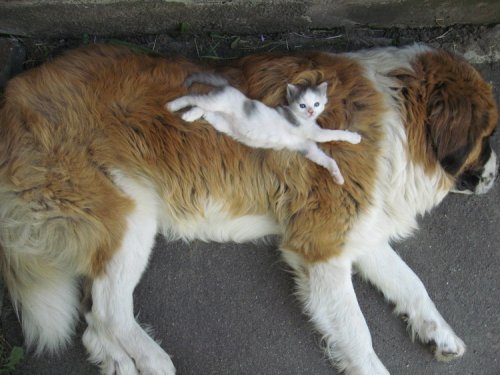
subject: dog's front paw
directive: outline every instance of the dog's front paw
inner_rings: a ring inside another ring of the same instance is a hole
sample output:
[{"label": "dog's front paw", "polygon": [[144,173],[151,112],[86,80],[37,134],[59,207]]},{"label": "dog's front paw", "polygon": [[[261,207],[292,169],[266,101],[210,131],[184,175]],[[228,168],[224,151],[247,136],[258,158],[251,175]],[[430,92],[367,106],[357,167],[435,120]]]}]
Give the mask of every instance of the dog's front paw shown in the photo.
[{"label": "dog's front paw", "polygon": [[449,361],[453,359],[461,357],[465,353],[466,347],[463,341],[458,337],[447,323],[441,318],[436,318],[434,319],[421,319],[410,321],[413,330],[418,335],[422,342],[430,344],[432,346],[435,358],[440,361]]},{"label": "dog's front paw", "polygon": [[466,347],[463,341],[457,336],[453,334],[445,340],[441,340],[441,343],[434,342],[435,347],[434,350],[434,354],[435,358],[439,361],[443,361],[447,362],[460,357],[465,353]]},{"label": "dog's front paw", "polygon": [[149,353],[149,355],[136,359],[136,365],[139,370],[141,375],[175,375],[176,371],[174,366],[170,358],[166,353],[157,349],[155,353]]},{"label": "dog's front paw", "polygon": [[373,352],[363,358],[360,358],[354,361],[349,361],[349,363],[343,363],[342,357],[339,361],[341,362],[337,361],[337,367],[343,374],[348,375],[391,375],[387,369],[380,360],[376,354]]}]

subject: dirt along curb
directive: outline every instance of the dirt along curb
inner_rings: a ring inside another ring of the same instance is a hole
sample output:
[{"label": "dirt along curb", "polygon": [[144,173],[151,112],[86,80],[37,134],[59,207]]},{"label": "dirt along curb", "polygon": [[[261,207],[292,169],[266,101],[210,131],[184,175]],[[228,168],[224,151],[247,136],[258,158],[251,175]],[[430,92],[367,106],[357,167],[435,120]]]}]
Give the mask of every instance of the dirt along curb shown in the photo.
[{"label": "dirt along curb", "polygon": [[[26,53],[24,47],[15,38],[0,38],[0,101],[2,96],[4,86],[9,78],[21,72]],[[0,314],[2,310],[4,298],[4,287],[3,278],[0,276]]]},{"label": "dirt along curb", "polygon": [[85,33],[106,36],[141,34],[155,34],[173,31],[181,24],[187,25],[195,32],[244,33],[248,34],[299,31],[361,25],[372,27],[445,27],[458,24],[491,24],[500,23],[500,2],[493,0],[472,1],[410,0],[366,0],[362,1],[342,0],[335,1],[317,0],[175,0],[151,0],[147,1],[133,0],[79,0],[11,0],[0,2],[0,33],[28,36],[57,37],[77,37]]}]

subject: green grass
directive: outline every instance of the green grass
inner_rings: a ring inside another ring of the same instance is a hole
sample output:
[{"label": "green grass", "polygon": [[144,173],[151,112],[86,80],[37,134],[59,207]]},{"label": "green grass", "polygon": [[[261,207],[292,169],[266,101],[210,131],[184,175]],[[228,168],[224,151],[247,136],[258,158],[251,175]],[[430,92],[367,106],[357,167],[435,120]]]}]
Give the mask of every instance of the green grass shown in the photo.
[{"label": "green grass", "polygon": [[12,373],[17,368],[24,358],[24,348],[17,346],[11,346],[5,339],[1,334],[0,337],[0,375],[7,375]]}]

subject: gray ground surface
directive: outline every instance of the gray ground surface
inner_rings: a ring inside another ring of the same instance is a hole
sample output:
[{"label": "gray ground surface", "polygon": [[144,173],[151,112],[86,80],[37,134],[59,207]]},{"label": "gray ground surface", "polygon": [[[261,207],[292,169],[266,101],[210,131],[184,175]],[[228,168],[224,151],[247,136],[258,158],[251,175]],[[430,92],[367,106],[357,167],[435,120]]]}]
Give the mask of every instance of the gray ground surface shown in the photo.
[{"label": "gray ground surface", "polygon": [[[293,283],[273,244],[262,244],[166,243],[159,237],[150,264],[135,293],[135,305],[139,321],[154,328],[155,336],[173,359],[179,374],[298,374],[335,374],[319,348],[320,337],[314,333],[293,293]],[[375,349],[392,374],[422,374],[485,375],[500,374],[500,275],[500,187],[499,183],[485,196],[450,195],[438,208],[421,220],[421,228],[411,239],[395,245],[402,257],[421,278],[441,313],[469,347],[463,359],[449,363],[439,363],[434,360],[428,348],[418,343],[412,343],[401,319],[391,313],[392,309],[372,287],[355,277],[355,286],[360,304],[370,327]],[[16,373],[44,375],[65,374],[85,375],[97,373],[97,369],[86,361],[86,354],[80,341],[84,327],[82,323],[72,345],[58,357],[27,357]],[[232,53],[241,53],[230,46],[235,40],[234,36],[225,37],[210,51],[217,39],[198,40],[197,47],[188,37],[174,38],[157,36],[144,40],[142,44],[159,51],[182,51],[195,56],[200,54],[200,48],[206,48],[206,53],[226,57]],[[325,39],[335,35],[319,35],[327,45],[318,45],[318,33],[311,38],[290,39],[266,40],[281,47],[290,47],[292,39],[298,48],[318,48],[336,51],[380,44],[396,44],[393,36],[387,34],[375,35],[378,42],[373,42],[374,31],[369,31],[369,36],[353,38],[337,45],[338,39]],[[445,31],[416,31],[397,35],[398,41],[424,40],[442,43],[446,48],[467,49],[477,36],[462,31],[455,33],[460,39],[448,41],[451,32],[437,40]],[[5,335],[12,344],[22,344],[21,329],[7,303],[2,312],[2,324]],[[500,84],[500,62],[478,65],[484,77],[493,83],[498,99]],[[44,56],[46,45],[38,45],[33,41],[24,41],[28,47],[28,66]],[[500,133],[496,132],[493,148],[500,154]],[[65,41],[54,41],[51,46],[63,49],[68,45]],[[222,53],[223,44],[229,45]]]}]

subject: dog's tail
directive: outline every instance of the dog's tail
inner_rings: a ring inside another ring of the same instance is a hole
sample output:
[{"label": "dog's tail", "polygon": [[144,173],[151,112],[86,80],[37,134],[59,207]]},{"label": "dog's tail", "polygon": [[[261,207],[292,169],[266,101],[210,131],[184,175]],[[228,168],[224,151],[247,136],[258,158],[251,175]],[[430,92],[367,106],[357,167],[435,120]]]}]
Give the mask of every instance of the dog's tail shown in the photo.
[{"label": "dog's tail", "polygon": [[32,275],[30,270],[13,272],[7,269],[3,263],[4,278],[15,310],[21,320],[26,346],[35,350],[37,355],[45,351],[54,353],[66,346],[73,334],[78,315],[78,290],[76,280],[62,270],[46,269],[38,275]]},{"label": "dog's tail", "polygon": [[[8,201],[2,199],[0,209],[0,268],[14,308],[16,313],[21,320],[26,346],[39,354],[43,352],[56,352],[68,343],[74,331],[78,316],[79,298],[78,282],[74,269],[61,251],[61,246],[69,245],[64,237],[68,234],[56,219],[44,225],[25,218],[24,221],[12,214],[19,211],[19,206],[15,207],[15,199]],[[36,213],[23,212],[34,217]]]},{"label": "dog's tail", "polygon": [[225,78],[220,75],[212,73],[202,72],[197,72],[189,75],[184,82],[185,87],[189,87],[195,83],[201,83],[217,87],[229,86],[229,82]]}]

